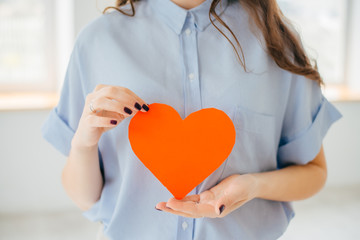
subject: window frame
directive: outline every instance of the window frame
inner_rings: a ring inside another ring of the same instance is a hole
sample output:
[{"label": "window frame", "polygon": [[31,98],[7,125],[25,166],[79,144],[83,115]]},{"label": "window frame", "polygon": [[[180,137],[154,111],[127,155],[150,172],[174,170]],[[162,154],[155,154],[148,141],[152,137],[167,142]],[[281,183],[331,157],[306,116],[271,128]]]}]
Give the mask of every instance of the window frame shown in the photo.
[{"label": "window frame", "polygon": [[25,93],[25,94],[32,93],[42,93],[46,94],[50,93],[59,92],[59,88],[61,87],[67,63],[72,47],[73,42],[75,37],[74,34],[73,0],[54,0],[50,1],[44,0],[43,2],[45,6],[45,45],[45,59],[47,71],[46,71],[44,79],[37,82],[26,82],[26,81],[15,83],[0,83],[0,94]]}]

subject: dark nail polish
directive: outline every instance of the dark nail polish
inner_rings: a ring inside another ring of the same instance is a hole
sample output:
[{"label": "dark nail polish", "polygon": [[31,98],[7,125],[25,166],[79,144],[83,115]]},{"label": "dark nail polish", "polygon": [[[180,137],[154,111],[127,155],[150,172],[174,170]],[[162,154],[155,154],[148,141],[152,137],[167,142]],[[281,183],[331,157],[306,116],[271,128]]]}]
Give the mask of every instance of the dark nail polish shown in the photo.
[{"label": "dark nail polish", "polygon": [[220,216],[223,211],[224,211],[225,205],[221,205],[219,209],[220,213]]},{"label": "dark nail polish", "polygon": [[118,124],[117,123],[117,121],[115,120],[111,120],[110,123],[114,125]]},{"label": "dark nail polish", "polygon": [[145,111],[148,111],[149,109],[149,107],[145,104],[143,104],[142,107]]},{"label": "dark nail polish", "polygon": [[155,205],[155,209],[159,211],[163,211],[160,209],[156,208],[156,207]]},{"label": "dark nail polish", "polygon": [[124,107],[124,111],[128,114],[131,115],[132,114],[132,110],[126,107]]},{"label": "dark nail polish", "polygon": [[137,101],[134,106],[136,109],[141,110],[141,106]]}]

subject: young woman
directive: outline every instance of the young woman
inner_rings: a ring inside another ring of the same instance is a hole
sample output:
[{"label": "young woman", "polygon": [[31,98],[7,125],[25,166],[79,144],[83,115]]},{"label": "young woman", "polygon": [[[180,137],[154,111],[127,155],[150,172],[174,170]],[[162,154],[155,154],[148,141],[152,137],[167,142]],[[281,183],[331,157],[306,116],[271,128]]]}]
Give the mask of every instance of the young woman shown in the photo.
[{"label": "young woman", "polygon": [[[326,181],[327,172],[322,140],[329,128],[341,115],[323,96],[320,87],[323,80],[303,49],[299,37],[282,14],[275,0],[132,0],[117,2],[116,11],[105,11],[103,15],[90,23],[79,33],[70,59],[59,103],[52,111],[43,127],[43,136],[68,158],[62,176],[63,185],[71,199],[81,208],[88,219],[103,223],[104,235],[111,239],[154,239],[158,240],[217,239],[276,239],[283,234],[294,214],[290,201],[308,198],[320,190]],[[224,111],[232,120],[236,129],[236,141],[233,149],[226,161],[182,200],[176,200],[133,153],[128,138],[128,127],[130,119],[139,111],[149,111],[149,103],[166,103],[177,110],[184,120],[192,112],[211,107]]]}]

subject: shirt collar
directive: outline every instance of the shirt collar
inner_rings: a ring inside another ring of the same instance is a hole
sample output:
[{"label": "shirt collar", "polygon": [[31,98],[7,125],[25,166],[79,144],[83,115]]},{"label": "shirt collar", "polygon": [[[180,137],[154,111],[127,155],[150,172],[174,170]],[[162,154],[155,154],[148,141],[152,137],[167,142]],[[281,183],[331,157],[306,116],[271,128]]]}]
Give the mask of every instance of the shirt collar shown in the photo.
[{"label": "shirt collar", "polygon": [[[209,12],[211,4],[213,0],[206,0],[199,5],[191,9],[187,10],[179,6],[170,0],[147,0],[153,9],[162,19],[166,23],[178,34],[180,34],[182,30],[184,24],[188,13],[194,15],[194,21],[199,31],[203,31],[211,23],[209,19]],[[216,7],[216,13],[219,15],[225,10],[228,4],[228,0],[222,0]],[[211,15],[213,21],[217,20]]]}]

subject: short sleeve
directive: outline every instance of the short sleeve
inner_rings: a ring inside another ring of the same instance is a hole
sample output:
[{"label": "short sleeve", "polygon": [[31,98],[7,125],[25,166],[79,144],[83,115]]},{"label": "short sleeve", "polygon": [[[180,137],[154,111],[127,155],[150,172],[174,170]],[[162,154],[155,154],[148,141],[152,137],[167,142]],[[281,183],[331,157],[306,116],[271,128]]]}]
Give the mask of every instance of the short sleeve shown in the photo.
[{"label": "short sleeve", "polygon": [[42,133],[43,137],[65,156],[69,155],[71,145],[71,141],[76,130],[83,110],[85,99],[85,95],[83,89],[82,68],[78,46],[76,43],[71,54],[66,73],[58,105],[52,110],[42,126]]},{"label": "short sleeve", "polygon": [[317,82],[298,75],[294,75],[291,84],[287,101],[287,106],[284,115],[282,126],[280,141],[277,154],[278,168],[284,167],[288,165],[297,164],[305,164],[314,159],[319,152],[324,138],[328,130],[333,123],[342,117],[341,113],[323,96],[321,89]]}]

